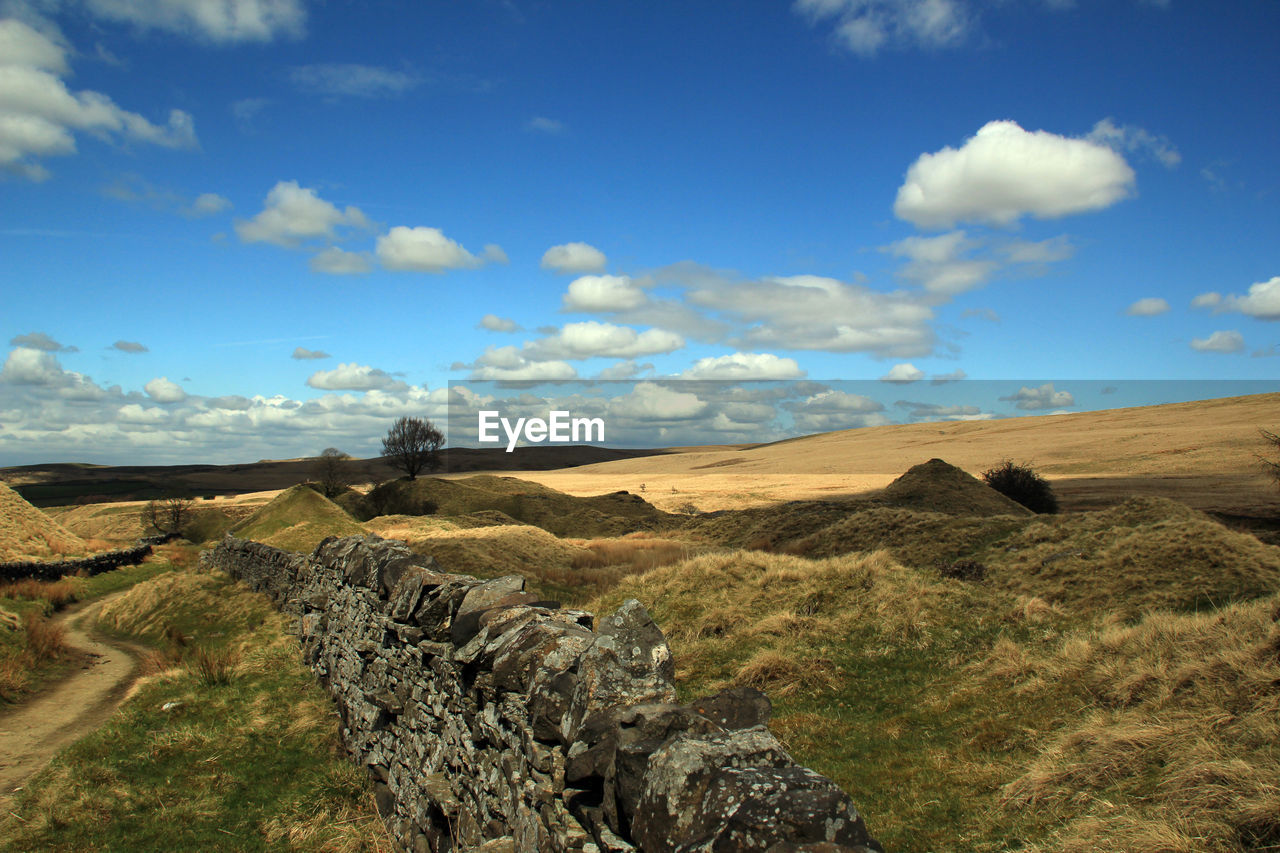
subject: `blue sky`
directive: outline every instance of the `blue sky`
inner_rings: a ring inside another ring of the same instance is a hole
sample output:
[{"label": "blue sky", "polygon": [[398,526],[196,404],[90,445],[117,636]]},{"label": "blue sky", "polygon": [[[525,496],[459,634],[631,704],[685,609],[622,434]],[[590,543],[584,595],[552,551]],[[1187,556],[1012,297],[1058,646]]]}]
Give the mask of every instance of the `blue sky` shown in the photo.
[{"label": "blue sky", "polygon": [[[328,444],[371,455],[391,419],[404,413],[443,418],[449,382],[542,378],[870,380],[958,378],[1053,381],[1059,393],[1074,380],[1274,379],[1280,366],[1280,172],[1277,168],[1280,8],[1275,2],[1193,3],[1188,0],[798,0],[794,2],[504,2],[308,3],[303,0],[9,0],[0,4],[0,314],[0,464],[70,460],[108,462],[238,461],[314,454]],[[982,417],[999,415],[992,401],[974,400]]]}]

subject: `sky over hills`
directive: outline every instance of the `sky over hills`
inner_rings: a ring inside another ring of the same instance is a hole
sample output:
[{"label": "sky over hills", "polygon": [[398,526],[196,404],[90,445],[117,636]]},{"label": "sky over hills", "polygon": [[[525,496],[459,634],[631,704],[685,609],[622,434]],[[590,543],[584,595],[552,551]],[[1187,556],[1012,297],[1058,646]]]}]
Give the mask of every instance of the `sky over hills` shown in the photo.
[{"label": "sky over hills", "polygon": [[368,456],[397,415],[445,416],[449,381],[639,380],[620,408],[635,435],[667,428],[695,409],[738,441],[763,432],[768,398],[687,401],[694,388],[662,393],[665,378],[800,381],[790,405],[822,412],[825,429],[906,418],[828,380],[885,380],[903,400],[920,400],[901,389],[963,378],[1008,381],[969,401],[958,391],[922,416],[939,419],[1012,415],[995,404],[1029,389],[1066,412],[1086,396],[1071,381],[1275,379],[1280,373],[1280,171],[1277,167],[1280,5],[1264,0],[1216,5],[1175,0],[800,0],[793,2],[466,2],[310,3],[303,0],[3,0],[0,4],[0,323],[0,465],[42,461],[138,462],[231,461],[310,455],[329,445]]}]

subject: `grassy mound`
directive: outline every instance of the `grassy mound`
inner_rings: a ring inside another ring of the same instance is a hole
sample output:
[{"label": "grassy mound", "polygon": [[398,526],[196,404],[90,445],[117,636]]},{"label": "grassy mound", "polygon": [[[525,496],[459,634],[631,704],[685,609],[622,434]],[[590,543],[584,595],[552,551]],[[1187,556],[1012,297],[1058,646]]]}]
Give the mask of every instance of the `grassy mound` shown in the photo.
[{"label": "grassy mound", "polygon": [[1031,511],[966,472],[936,457],[911,468],[885,488],[874,500],[885,505],[922,511],[973,517],[985,517],[1003,515],[1029,515]]},{"label": "grassy mound", "polygon": [[1263,544],[1252,535],[1234,531],[1182,504],[1162,498],[1133,499],[1105,510],[1036,519],[1015,534],[986,548],[976,558],[988,565],[993,582],[1013,591],[1035,595],[1082,610],[1100,612],[1114,610],[1130,613],[1158,608],[1177,610],[1202,609],[1262,596],[1280,589],[1280,548]]},{"label": "grassy mound", "polygon": [[454,517],[497,511],[518,522],[539,527],[556,535],[586,537],[615,536],[638,530],[654,529],[672,518],[634,494],[623,492],[587,497],[572,496],[539,484],[514,478],[484,475],[453,480],[426,477],[413,480],[397,480],[379,487],[388,492],[386,504],[391,512],[402,513],[401,507],[419,506],[428,501],[436,507],[435,515]]},{"label": "grassy mound", "polygon": [[4,484],[0,482],[0,560],[40,560],[87,554],[91,550],[85,541],[58,523],[52,518],[29,504],[19,495]]},{"label": "grassy mound", "polygon": [[237,537],[250,539],[287,550],[310,551],[327,536],[348,536],[361,535],[367,531],[339,507],[309,487],[299,485],[284,491],[248,518],[231,528],[231,533]]},{"label": "grassy mound", "polygon": [[1280,839],[1280,595],[1203,614],[1151,614],[1133,626],[1108,624],[1072,632],[1050,643],[1022,644],[1004,641],[972,669],[979,691],[1056,711],[1046,737],[999,791],[1000,816],[1012,827],[1026,822],[1029,812],[1050,820],[1055,828],[1036,851],[1229,851],[1277,849]]}]

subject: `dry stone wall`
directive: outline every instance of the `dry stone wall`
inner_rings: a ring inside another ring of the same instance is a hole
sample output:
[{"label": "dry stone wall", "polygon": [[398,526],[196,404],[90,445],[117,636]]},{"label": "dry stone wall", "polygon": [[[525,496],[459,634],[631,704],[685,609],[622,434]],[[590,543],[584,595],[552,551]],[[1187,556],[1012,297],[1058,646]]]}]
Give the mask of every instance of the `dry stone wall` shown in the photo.
[{"label": "dry stone wall", "polygon": [[335,698],[347,747],[372,773],[378,806],[397,844],[415,853],[478,849],[494,851],[810,851],[820,853],[881,851],[848,796],[830,780],[795,763],[767,728],[770,706],[762,692],[742,687],[684,705],[675,703],[672,657],[664,636],[640,603],[632,599],[598,622],[588,613],[538,599],[517,575],[488,580],[450,573],[402,544],[372,536],[326,539],[309,557],[230,537],[202,556],[202,563],[225,571],[271,596],[286,613],[295,614],[305,659]]},{"label": "dry stone wall", "polygon": [[84,558],[56,561],[34,562],[0,562],[0,582],[31,578],[48,581],[55,581],[65,576],[80,573],[94,575],[139,563],[153,551],[150,543],[142,542],[130,548],[110,551]]}]

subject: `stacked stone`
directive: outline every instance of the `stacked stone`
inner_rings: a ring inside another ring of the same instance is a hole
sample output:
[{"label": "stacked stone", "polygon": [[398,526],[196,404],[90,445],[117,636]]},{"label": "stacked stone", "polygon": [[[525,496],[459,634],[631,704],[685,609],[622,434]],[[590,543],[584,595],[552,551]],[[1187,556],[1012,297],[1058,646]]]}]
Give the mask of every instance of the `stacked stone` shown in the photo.
[{"label": "stacked stone", "polygon": [[143,543],[130,548],[110,551],[84,558],[68,560],[41,562],[0,562],[0,581],[6,581],[33,578],[38,580],[55,581],[65,576],[83,573],[91,576],[141,562],[152,550],[151,545]]},{"label": "stacked stone", "polygon": [[795,763],[768,730],[769,702],[759,690],[735,689],[686,705],[676,704],[671,653],[663,635],[640,603],[630,599],[593,629],[593,615],[538,599],[517,575],[488,580],[450,573],[400,543],[368,536],[325,540],[309,558],[230,537],[201,558],[273,596],[285,612],[297,614],[305,658],[336,699],[348,748],[372,773],[378,806],[394,838],[406,850],[440,852],[467,849],[530,851],[880,851],[847,795],[829,780]]}]

